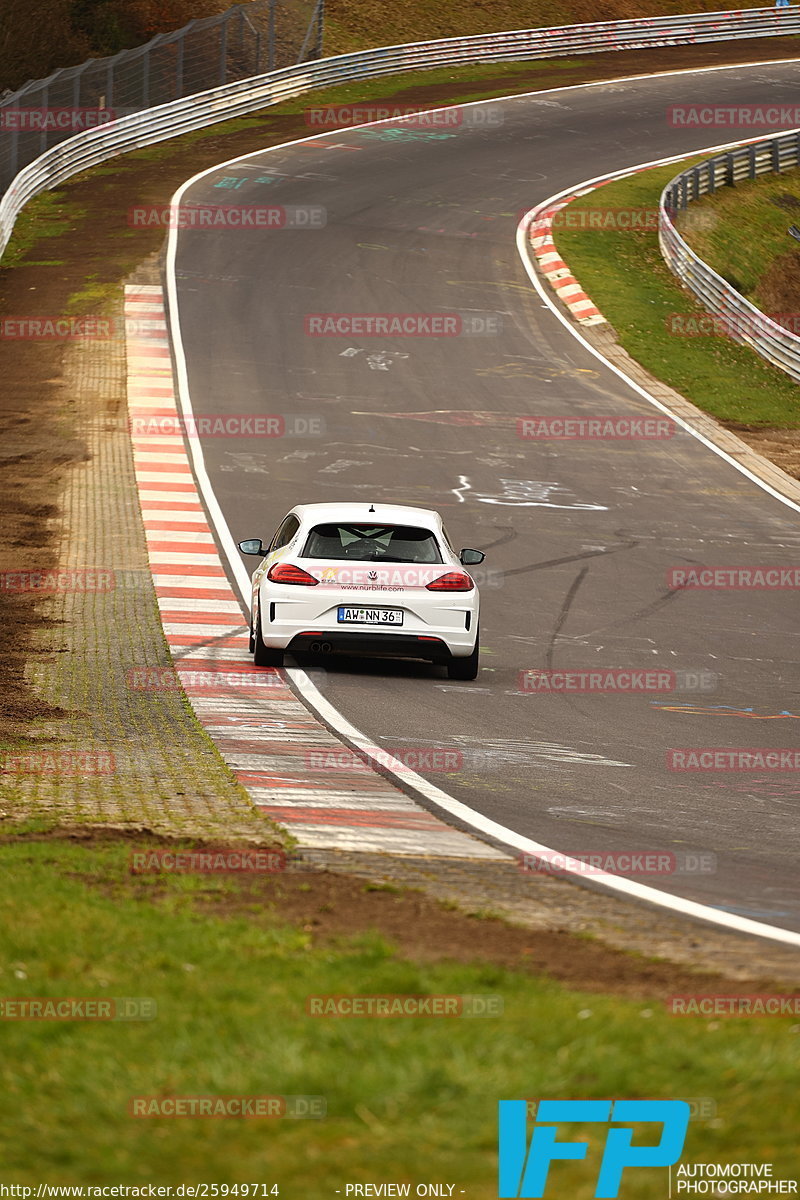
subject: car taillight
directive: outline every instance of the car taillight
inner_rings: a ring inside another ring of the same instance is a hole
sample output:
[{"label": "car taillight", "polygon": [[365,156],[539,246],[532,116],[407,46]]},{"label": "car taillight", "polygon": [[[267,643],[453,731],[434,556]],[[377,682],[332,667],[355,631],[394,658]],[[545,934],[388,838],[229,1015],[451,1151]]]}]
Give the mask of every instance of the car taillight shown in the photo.
[{"label": "car taillight", "polygon": [[276,563],[268,572],[267,579],[273,582],[309,586],[318,584],[318,580],[300,567],[289,563]]},{"label": "car taillight", "polygon": [[474,589],[474,583],[470,576],[465,573],[456,571],[452,571],[445,574],[434,580],[426,586],[426,590],[445,591],[469,591]]}]

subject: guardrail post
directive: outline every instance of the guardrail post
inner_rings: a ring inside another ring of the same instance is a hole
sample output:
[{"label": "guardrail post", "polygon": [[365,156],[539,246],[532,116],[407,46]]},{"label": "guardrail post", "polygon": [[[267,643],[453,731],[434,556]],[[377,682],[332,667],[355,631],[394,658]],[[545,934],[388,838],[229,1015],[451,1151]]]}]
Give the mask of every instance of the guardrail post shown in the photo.
[{"label": "guardrail post", "polygon": [[771,144],[772,166],[773,173],[780,174],[780,139],[775,139]]},{"label": "guardrail post", "polygon": [[184,64],[185,34],[179,37],[177,42],[176,65],[176,77],[175,82],[177,98],[183,98],[184,72]]},{"label": "guardrail post", "polygon": [[[46,119],[49,97],[49,87],[46,81],[41,94],[41,106],[44,111]],[[46,127],[41,130],[39,142],[40,153],[44,153],[47,148],[48,138],[48,133]]]},{"label": "guardrail post", "polygon": [[11,134],[9,160],[9,174],[7,179],[2,180],[3,191],[10,186],[17,173],[18,167],[19,131],[15,129]]},{"label": "guardrail post", "polygon": [[324,26],[325,16],[325,0],[318,0],[317,13],[317,37],[315,49],[315,57],[319,60],[323,55]]},{"label": "guardrail post", "polygon": [[221,22],[220,29],[220,51],[219,74],[219,86],[226,84],[227,70],[227,19]]},{"label": "guardrail post", "polygon": [[733,153],[728,153],[725,155],[726,171],[726,177],[725,182],[727,186],[735,187],[736,183],[735,176],[735,161]]},{"label": "guardrail post", "polygon": [[748,152],[749,163],[748,172],[748,178],[753,181],[757,176],[757,149],[755,143],[749,147]]},{"label": "guardrail post", "polygon": [[268,71],[274,70],[275,56],[275,36],[276,6],[277,0],[269,0],[268,31]]},{"label": "guardrail post", "polygon": [[150,52],[148,48],[143,56],[142,71],[142,107],[146,108],[150,106],[150,102],[149,98],[150,92]]},{"label": "guardrail post", "polygon": [[251,22],[242,7],[241,12],[241,36],[240,40],[241,46],[242,61],[245,61],[245,30],[249,30],[253,44],[253,53],[248,55],[247,75],[253,76],[258,75],[260,66],[260,32]]}]

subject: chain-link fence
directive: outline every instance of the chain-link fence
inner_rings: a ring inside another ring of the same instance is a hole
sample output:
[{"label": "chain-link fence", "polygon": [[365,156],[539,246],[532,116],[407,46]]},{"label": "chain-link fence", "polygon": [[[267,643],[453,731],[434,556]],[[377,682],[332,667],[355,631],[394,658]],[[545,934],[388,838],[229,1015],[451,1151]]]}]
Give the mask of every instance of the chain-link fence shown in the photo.
[{"label": "chain-link fence", "polygon": [[194,21],[177,31],[156,36],[147,44],[109,58],[92,60],[75,67],[62,69],[43,80],[32,81],[0,101],[0,194],[7,190],[17,172],[50,147],[73,134],[125,115],[265,72],[321,57],[325,0],[251,0],[216,16]]}]

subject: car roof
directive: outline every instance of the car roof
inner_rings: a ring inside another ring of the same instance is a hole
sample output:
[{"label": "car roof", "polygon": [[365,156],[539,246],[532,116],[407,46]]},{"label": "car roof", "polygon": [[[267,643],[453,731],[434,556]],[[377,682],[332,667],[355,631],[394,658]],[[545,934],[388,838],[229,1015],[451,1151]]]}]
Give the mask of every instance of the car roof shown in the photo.
[{"label": "car roof", "polygon": [[365,502],[319,503],[294,506],[292,510],[304,524],[343,522],[352,523],[419,525],[435,530],[442,529],[442,519],[436,511],[422,508],[364,501]]}]

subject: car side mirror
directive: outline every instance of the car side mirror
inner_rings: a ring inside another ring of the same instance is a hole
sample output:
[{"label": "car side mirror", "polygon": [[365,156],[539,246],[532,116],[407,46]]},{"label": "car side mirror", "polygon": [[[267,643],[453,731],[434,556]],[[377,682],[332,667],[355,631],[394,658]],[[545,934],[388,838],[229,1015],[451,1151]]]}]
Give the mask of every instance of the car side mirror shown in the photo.
[{"label": "car side mirror", "polygon": [[478,565],[484,561],[485,557],[484,553],[474,549],[465,548],[460,551],[459,558],[461,563],[466,566]]},{"label": "car side mirror", "polygon": [[238,543],[238,547],[243,554],[250,555],[264,556],[266,552],[262,544],[261,539],[247,539]]}]

